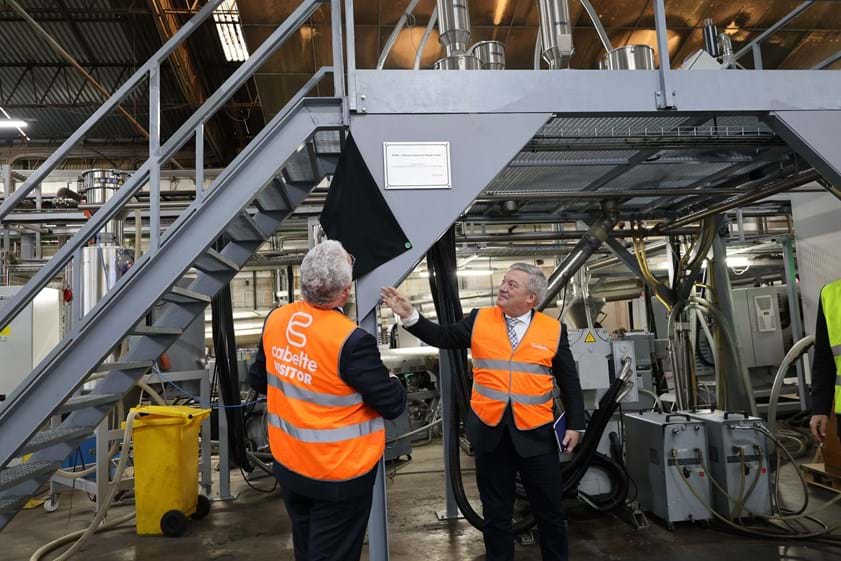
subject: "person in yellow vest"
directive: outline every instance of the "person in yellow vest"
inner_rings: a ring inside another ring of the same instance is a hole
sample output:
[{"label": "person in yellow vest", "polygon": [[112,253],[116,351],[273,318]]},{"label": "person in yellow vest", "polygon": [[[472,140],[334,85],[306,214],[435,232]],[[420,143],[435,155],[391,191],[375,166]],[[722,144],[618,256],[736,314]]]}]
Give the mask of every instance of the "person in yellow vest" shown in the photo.
[{"label": "person in yellow vest", "polygon": [[825,286],[821,291],[816,322],[811,394],[813,415],[810,421],[811,432],[816,440],[820,442],[824,441],[830,414],[834,408],[839,426],[838,434],[841,435],[841,278]]},{"label": "person in yellow vest", "polygon": [[402,385],[383,365],[375,338],[360,328],[343,314],[342,309],[352,291],[352,259],[339,242],[328,241],[316,246],[307,253],[300,267],[302,300],[274,309],[266,319],[257,357],[249,372],[249,382],[254,389],[268,396],[267,409],[269,443],[274,460],[274,472],[282,488],[285,506],[292,522],[295,561],[359,561],[370,510],[376,469],[385,449],[384,419],[396,419],[406,408],[406,395]]},{"label": "person in yellow vest", "polygon": [[406,329],[425,343],[442,348],[471,348],[474,382],[465,431],[475,451],[477,480],[485,522],[483,533],[487,561],[511,561],[514,554],[513,515],[516,475],[518,471],[538,523],[543,561],[561,561],[569,558],[562,502],[562,480],[556,440],[553,428],[553,381],[561,391],[568,427],[563,440],[564,449],[571,452],[579,441],[579,431],[585,428],[583,396],[575,363],[570,351],[566,329],[556,320],[533,309],[546,292],[547,280],[538,266],[516,262],[506,273],[499,288],[496,306],[474,310],[459,323],[441,327],[422,317],[398,291],[390,287],[382,289],[382,299],[400,319]]}]

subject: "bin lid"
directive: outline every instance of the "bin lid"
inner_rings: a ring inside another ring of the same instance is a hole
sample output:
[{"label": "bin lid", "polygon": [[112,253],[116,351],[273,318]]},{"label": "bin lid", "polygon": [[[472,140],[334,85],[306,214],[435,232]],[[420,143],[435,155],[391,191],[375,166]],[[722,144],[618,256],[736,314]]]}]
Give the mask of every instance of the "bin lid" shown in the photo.
[{"label": "bin lid", "polygon": [[182,424],[188,424],[194,422],[198,422],[210,415],[212,409],[207,409],[185,406],[165,406],[151,405],[149,406],[141,406],[132,408],[131,411],[136,413],[134,424],[134,428],[155,425]]}]

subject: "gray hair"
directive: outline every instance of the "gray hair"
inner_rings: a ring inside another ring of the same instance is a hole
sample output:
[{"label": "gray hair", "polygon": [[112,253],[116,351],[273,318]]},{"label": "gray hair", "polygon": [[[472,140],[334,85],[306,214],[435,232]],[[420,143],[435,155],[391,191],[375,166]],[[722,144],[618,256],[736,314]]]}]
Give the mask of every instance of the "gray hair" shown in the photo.
[{"label": "gray hair", "polygon": [[340,242],[328,240],[312,248],[303,259],[300,269],[302,294],[306,301],[318,307],[329,307],[339,298],[342,292],[352,281],[352,266],[348,258],[348,254]]},{"label": "gray hair", "polygon": [[522,271],[528,274],[528,281],[527,288],[529,292],[535,294],[538,302],[542,301],[547,291],[547,280],[542,270],[538,267],[527,263],[519,262],[509,266],[509,271],[517,270]]}]

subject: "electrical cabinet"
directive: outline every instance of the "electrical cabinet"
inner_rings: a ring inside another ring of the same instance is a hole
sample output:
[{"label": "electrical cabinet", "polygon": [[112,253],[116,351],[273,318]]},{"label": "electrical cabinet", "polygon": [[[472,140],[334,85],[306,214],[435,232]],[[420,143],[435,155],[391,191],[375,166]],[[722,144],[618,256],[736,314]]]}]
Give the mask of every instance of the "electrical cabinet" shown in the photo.
[{"label": "electrical cabinet", "polygon": [[[60,294],[58,290],[46,287],[33,300],[7,327],[0,331],[0,399],[0,403],[15,390],[22,380],[28,376],[35,366],[51,351],[61,338]],[[20,287],[12,286],[0,286],[0,308],[15,294]]]}]

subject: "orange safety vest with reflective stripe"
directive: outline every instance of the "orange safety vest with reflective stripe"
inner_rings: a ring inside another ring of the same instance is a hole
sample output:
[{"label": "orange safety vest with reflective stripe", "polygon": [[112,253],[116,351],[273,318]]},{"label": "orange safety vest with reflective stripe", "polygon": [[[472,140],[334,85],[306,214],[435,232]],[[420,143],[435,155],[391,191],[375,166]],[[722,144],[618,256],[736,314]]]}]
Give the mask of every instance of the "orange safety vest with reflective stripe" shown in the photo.
[{"label": "orange safety vest with reflective stripe", "polygon": [[325,481],[346,481],[366,474],[374,468],[384,452],[385,438],[383,419],[376,411],[364,404],[362,396],[342,380],[339,374],[339,362],[343,345],[357,326],[339,311],[319,309],[304,302],[296,302],[274,310],[267,319],[262,341],[268,376],[268,427],[270,447],[274,458],[284,467],[307,478]]},{"label": "orange safety vest with reflective stripe", "polygon": [[539,312],[534,313],[527,330],[515,349],[511,345],[503,312],[499,307],[479,309],[472,331],[471,346],[474,379],[471,401],[472,410],[486,425],[495,426],[499,424],[507,406],[511,403],[516,427],[521,430],[528,430],[553,422],[553,399],[554,381],[552,373],[552,361],[557,352],[561,334],[561,326],[559,322]]},{"label": "orange safety vest with reflective stripe", "polygon": [[821,304],[827,327],[829,343],[833,354],[836,370],[835,399],[835,403],[834,407],[836,414],[841,415],[841,280],[837,280],[823,287],[821,294]]}]

